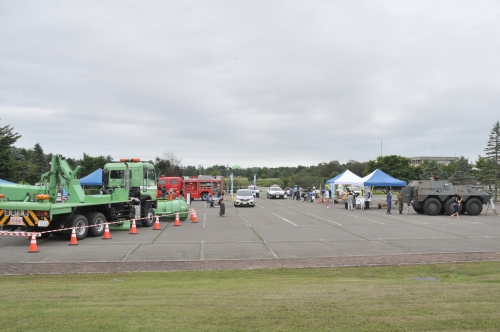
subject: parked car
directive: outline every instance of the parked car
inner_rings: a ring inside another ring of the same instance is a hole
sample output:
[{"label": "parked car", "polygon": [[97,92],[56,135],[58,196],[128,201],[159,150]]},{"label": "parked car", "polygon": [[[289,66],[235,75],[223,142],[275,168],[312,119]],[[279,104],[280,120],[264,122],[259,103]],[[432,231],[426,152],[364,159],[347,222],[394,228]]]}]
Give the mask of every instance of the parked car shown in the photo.
[{"label": "parked car", "polygon": [[277,186],[271,186],[267,191],[267,198],[279,198],[283,199],[284,197],[284,193],[283,189]]},{"label": "parked car", "polygon": [[254,207],[255,205],[255,198],[251,190],[245,189],[241,189],[237,190],[235,199],[234,204],[235,207],[240,206],[249,206]]},{"label": "parked car", "polygon": [[[249,191],[250,189],[255,197],[259,197],[259,188],[255,186],[255,187],[253,185],[249,185],[248,188]],[[255,188],[255,190],[253,189]]]}]

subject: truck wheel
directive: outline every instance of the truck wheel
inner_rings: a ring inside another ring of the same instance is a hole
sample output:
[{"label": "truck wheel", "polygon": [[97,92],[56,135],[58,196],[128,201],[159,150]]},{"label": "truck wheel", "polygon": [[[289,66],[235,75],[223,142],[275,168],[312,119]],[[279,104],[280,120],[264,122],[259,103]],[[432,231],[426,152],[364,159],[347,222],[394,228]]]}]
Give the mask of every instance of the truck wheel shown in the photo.
[{"label": "truck wheel", "polygon": [[145,227],[152,227],[155,221],[155,212],[153,208],[149,208],[146,213],[143,222],[142,220],[142,225]]},{"label": "truck wheel", "polygon": [[94,212],[96,213],[90,213],[87,217],[88,222],[90,227],[89,228],[88,236],[95,237],[99,237],[103,235],[104,233],[106,219],[102,213]]},{"label": "truck wheel", "polygon": [[423,209],[426,214],[429,215],[436,215],[440,213],[441,209],[441,203],[438,199],[434,198],[430,197],[432,198],[428,198],[424,203]]},{"label": "truck wheel", "polygon": [[413,207],[414,211],[419,214],[424,214],[424,210],[421,208]]},{"label": "truck wheel", "polygon": [[470,198],[465,204],[465,211],[470,215],[479,215],[482,211],[483,205],[481,201],[477,198]]},{"label": "truck wheel", "polygon": [[[88,232],[88,222],[86,218],[82,215],[74,215],[69,221],[69,228],[75,228],[75,231],[77,239],[80,240],[84,239],[87,236]],[[70,231],[69,236],[71,236],[71,232]]]},{"label": "truck wheel", "polygon": [[449,198],[444,204],[445,213],[449,215],[452,215],[454,213],[453,198]]},{"label": "truck wheel", "polygon": [[206,201],[207,195],[208,197],[207,193],[202,193],[200,197],[202,201]]}]

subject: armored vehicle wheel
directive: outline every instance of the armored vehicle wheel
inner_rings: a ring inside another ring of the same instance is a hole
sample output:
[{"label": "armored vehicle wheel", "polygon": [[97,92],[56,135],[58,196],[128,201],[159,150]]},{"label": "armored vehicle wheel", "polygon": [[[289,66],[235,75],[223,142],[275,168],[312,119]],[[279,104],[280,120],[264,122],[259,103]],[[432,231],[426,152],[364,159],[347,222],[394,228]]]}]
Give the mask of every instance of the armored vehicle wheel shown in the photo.
[{"label": "armored vehicle wheel", "polygon": [[153,208],[149,208],[146,213],[144,217],[145,218],[142,222],[142,225],[145,227],[152,227],[155,221],[155,212]]},{"label": "armored vehicle wheel", "polygon": [[482,202],[477,198],[470,198],[465,204],[465,211],[470,215],[478,215],[481,213],[483,206]]},{"label": "armored vehicle wheel", "polygon": [[446,214],[451,215],[454,213],[453,200],[453,198],[450,198],[445,201],[444,206]]},{"label": "armored vehicle wheel", "polygon": [[434,198],[431,197],[426,200],[423,207],[424,211],[427,215],[438,215],[441,209],[441,203],[438,199]]},{"label": "armored vehicle wheel", "polygon": [[95,212],[87,215],[87,219],[90,227],[89,228],[88,236],[95,237],[103,236],[104,232],[106,219],[102,213]]},{"label": "armored vehicle wheel", "polygon": [[424,210],[421,208],[419,208],[413,207],[414,211],[419,214],[424,214]]},{"label": "armored vehicle wheel", "polygon": [[[86,218],[82,215],[74,215],[69,221],[69,228],[73,228],[74,226],[77,239],[80,240],[84,239],[87,236],[88,232],[88,222]],[[71,238],[71,232],[66,234]]]}]

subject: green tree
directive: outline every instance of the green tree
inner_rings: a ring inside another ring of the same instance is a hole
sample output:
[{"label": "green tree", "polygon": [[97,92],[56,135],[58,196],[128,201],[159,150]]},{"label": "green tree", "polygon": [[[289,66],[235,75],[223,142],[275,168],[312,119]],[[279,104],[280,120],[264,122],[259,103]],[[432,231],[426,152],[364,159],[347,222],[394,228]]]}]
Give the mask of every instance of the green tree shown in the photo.
[{"label": "green tree", "polygon": [[476,177],[479,182],[484,185],[488,186],[490,191],[492,190],[492,185],[495,181],[494,174],[495,162],[490,158],[486,158],[479,155],[477,160],[475,166],[477,170]]},{"label": "green tree", "polygon": [[494,125],[490,133],[486,148],[484,149],[486,156],[492,160],[492,164],[494,177],[493,176],[494,182],[494,198],[497,202],[498,194],[498,182],[499,178],[500,158],[500,121],[497,121]]},{"label": "green tree", "polygon": [[80,162],[80,168],[81,166],[79,173],[78,172],[77,177],[82,178],[88,175],[93,172],[99,168],[103,168],[106,163],[112,162],[112,157],[108,155],[107,157],[106,157],[102,155],[97,157],[93,157],[84,153],[83,154],[83,158]]},{"label": "green tree", "polygon": [[349,170],[355,174],[359,176],[361,175],[366,168],[366,163],[353,160],[349,160],[344,166],[344,169],[339,172],[339,173],[345,170]]},{"label": "green tree", "polygon": [[46,173],[49,169],[50,168],[49,163],[47,160],[47,156],[44,153],[43,149],[39,143],[36,143],[33,149],[33,162],[36,167],[36,171],[39,178],[40,178],[42,174]]},{"label": "green tree", "polygon": [[454,172],[452,176],[448,179],[452,184],[457,185],[467,185],[475,183],[476,181],[471,172],[472,171],[472,167],[469,163],[468,159],[461,156],[459,160],[456,163],[456,167]]},{"label": "green tree", "polygon": [[375,160],[371,160],[366,163],[366,167],[363,173],[363,177],[369,174],[378,168],[379,169],[393,177],[407,182],[420,178],[420,168],[418,167],[411,166],[411,160],[412,159],[396,155],[391,155],[387,156],[380,156]]},{"label": "green tree", "polygon": [[7,126],[0,127],[0,178],[6,180],[11,180],[15,179],[19,172],[19,163],[14,159],[12,155],[11,150],[13,146],[21,136],[20,134],[14,132],[14,129],[9,125],[5,125]]},{"label": "green tree", "polygon": [[438,178],[442,178],[441,174],[441,170],[440,166],[437,161],[433,160],[424,160],[424,161],[421,166],[422,172],[422,176],[421,174],[422,179]]}]

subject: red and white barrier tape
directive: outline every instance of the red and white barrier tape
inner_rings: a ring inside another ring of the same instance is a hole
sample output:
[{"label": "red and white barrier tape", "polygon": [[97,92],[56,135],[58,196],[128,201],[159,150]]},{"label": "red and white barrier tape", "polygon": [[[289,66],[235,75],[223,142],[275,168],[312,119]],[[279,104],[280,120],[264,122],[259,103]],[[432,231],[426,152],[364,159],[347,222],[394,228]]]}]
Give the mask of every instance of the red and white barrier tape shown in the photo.
[{"label": "red and white barrier tape", "polygon": [[[38,232],[13,231],[0,231],[0,235],[17,236],[32,236],[33,233],[35,233],[36,237],[40,237],[42,234],[47,233],[54,233],[62,231],[71,230],[74,228],[72,227],[68,227],[70,228],[61,228],[54,230],[50,230]],[[125,220],[112,222],[108,222],[108,225],[117,224],[123,223],[128,221],[132,222],[133,219],[129,220]],[[174,216],[176,214],[172,213],[171,214],[155,215],[155,217],[157,216],[161,218],[162,217]],[[89,225],[83,227],[87,228],[94,227],[97,225]],[[139,218],[134,220],[136,220],[136,221],[145,219],[147,218]],[[76,227],[79,228],[84,228],[82,227]]]}]

